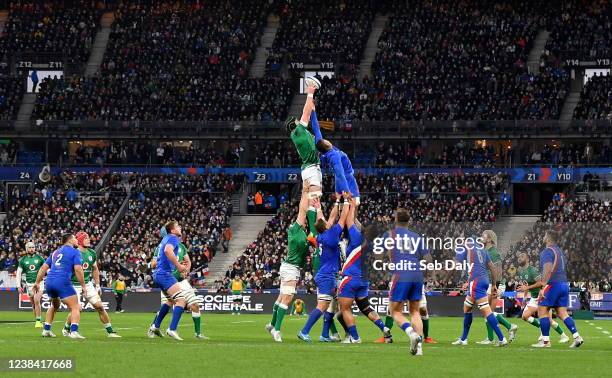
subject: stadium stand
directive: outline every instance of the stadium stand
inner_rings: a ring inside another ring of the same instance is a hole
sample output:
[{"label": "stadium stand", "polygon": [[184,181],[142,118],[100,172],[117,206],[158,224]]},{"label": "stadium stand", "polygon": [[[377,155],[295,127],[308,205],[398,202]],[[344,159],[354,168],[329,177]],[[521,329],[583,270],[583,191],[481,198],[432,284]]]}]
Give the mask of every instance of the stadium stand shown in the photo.
[{"label": "stadium stand", "polygon": [[15,77],[0,75],[0,120],[14,120],[17,116],[25,88],[24,78],[20,76]]},{"label": "stadium stand", "polygon": [[77,77],[70,79],[47,80],[42,83],[33,117],[40,120],[89,119],[161,121],[166,120],[182,121],[187,120],[243,120],[276,121],[283,119],[291,97],[291,90],[285,81],[279,78],[248,79],[248,70],[261,34],[269,6],[267,2],[248,2],[229,0],[204,4],[198,1],[185,1],[180,3],[158,0],[148,4],[126,1],[120,3],[99,76],[88,79]]},{"label": "stadium stand", "polygon": [[71,1],[28,1],[10,2],[9,9],[9,17],[3,35],[0,39],[1,52],[37,54],[60,54],[66,59],[68,64],[85,64],[89,56],[89,51],[95,38],[101,14],[96,8],[94,2],[85,0],[75,0]]},{"label": "stadium stand", "polygon": [[608,120],[612,121],[612,74],[606,75],[596,75],[589,79],[581,93],[580,101],[574,111],[574,119],[581,119],[590,120],[595,119]]},{"label": "stadium stand", "polygon": [[535,165],[544,164],[548,164],[562,166],[574,166],[600,164],[608,164],[612,163],[612,149],[607,145],[596,145],[588,142],[586,143],[565,143],[557,145],[546,144],[543,148],[532,152],[530,155],[525,156],[524,162]]},{"label": "stadium stand", "polygon": [[526,59],[538,30],[540,15],[532,5],[520,1],[504,2],[463,2],[441,1],[443,2],[394,3],[389,21],[379,41],[379,49],[372,67],[373,75],[360,81],[353,75],[325,80],[319,108],[324,118],[335,119],[382,120],[441,120],[484,119],[499,120],[522,119],[557,119],[568,88],[568,75],[563,70],[544,67],[538,75],[527,73]]}]

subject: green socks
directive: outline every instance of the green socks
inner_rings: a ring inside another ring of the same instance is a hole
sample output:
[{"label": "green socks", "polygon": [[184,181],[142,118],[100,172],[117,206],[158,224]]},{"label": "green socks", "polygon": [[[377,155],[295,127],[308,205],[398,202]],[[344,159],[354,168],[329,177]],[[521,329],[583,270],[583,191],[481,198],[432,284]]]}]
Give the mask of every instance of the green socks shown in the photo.
[{"label": "green socks", "polygon": [[197,334],[201,334],[201,314],[199,313],[192,313],[192,319],[194,323],[194,327],[196,335]]},{"label": "green socks", "polygon": [[423,327],[423,333],[425,338],[427,338],[429,334],[429,318],[424,318],[422,319]]},{"label": "green socks", "polygon": [[389,315],[388,314],[385,318],[385,322],[384,323],[387,328],[391,329],[393,327],[394,321],[393,317]]},{"label": "green socks", "polygon": [[495,313],[496,317],[496,318],[500,324],[504,326],[506,329],[510,330],[510,329],[512,326],[512,324],[506,320],[502,314]]},{"label": "green socks", "polygon": [[273,327],[274,326],[277,318],[277,312],[279,307],[279,303],[277,302],[276,301],[273,307],[273,310],[272,319],[270,323]]},{"label": "green socks", "polygon": [[538,328],[540,328],[540,324],[539,319],[531,317],[526,321],[535,327]]},{"label": "green socks", "polygon": [[65,330],[70,331],[70,324],[66,322],[65,321],[64,328]]},{"label": "green socks", "polygon": [[492,327],[485,319],[485,323],[487,328],[487,336],[488,340],[493,341],[494,337],[494,332]]},{"label": "green socks", "polygon": [[561,329],[560,323],[559,325],[557,322],[556,327],[552,328],[560,335],[564,335],[562,334],[564,333],[562,327]]},{"label": "green socks", "polygon": [[275,322],[274,326],[276,331],[280,331],[280,330],[283,320],[288,308],[287,306],[283,304],[279,304],[277,310]]},{"label": "green socks", "polygon": [[114,333],[114,331],[112,327],[111,323],[107,323],[109,324],[105,324],[104,326],[108,334],[109,333]]},{"label": "green socks", "polygon": [[36,317],[36,321],[40,322],[41,320],[41,316],[37,316],[39,317]]}]

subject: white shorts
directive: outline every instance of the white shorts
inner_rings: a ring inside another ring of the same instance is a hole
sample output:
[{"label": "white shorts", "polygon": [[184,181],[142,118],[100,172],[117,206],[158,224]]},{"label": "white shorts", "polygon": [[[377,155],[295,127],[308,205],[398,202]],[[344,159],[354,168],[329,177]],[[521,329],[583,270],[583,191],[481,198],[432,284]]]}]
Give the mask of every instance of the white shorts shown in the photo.
[{"label": "white shorts", "polygon": [[[34,283],[26,283],[27,292],[28,296],[33,297],[34,297],[33,286],[34,288]],[[39,285],[39,293],[44,293],[45,288],[44,283],[44,281],[41,281]]]},{"label": "white shorts", "polygon": [[538,308],[538,299],[536,298],[529,298],[529,300],[526,307],[537,308]]},{"label": "white shorts", "polygon": [[[93,281],[91,281],[86,284],[87,291],[87,295],[85,296],[85,300],[89,303],[93,305],[102,301],[93,283]],[[81,301],[82,289],[80,285],[74,285],[74,287],[77,293],[77,297],[80,303]]]},{"label": "white shorts", "polygon": [[420,301],[419,302],[419,308],[427,308],[427,302],[425,290],[425,286],[423,284],[422,292],[422,296]]},{"label": "white shorts", "polygon": [[304,182],[308,180],[311,186],[317,186],[322,187],[322,174],[321,169],[319,165],[311,165],[311,166],[304,168],[301,172],[302,181]]},{"label": "white shorts", "polygon": [[280,289],[280,293],[287,295],[293,295],[297,292],[295,286],[290,285],[286,284],[290,281],[299,281],[300,277],[300,270],[297,266],[284,262],[283,262],[279,270],[280,282],[281,280]]},{"label": "white shorts", "polygon": [[[506,286],[505,284],[501,284],[501,282],[498,286],[497,294],[496,298],[501,298],[505,292]],[[492,284],[489,284],[489,286],[487,290],[487,295],[490,295],[492,291]]]},{"label": "white shorts", "polygon": [[[187,279],[184,279],[178,283],[181,289],[181,292],[186,301],[186,303],[188,306],[193,304],[203,302],[198,298],[196,290],[192,287]],[[163,291],[160,291],[161,299],[161,304],[168,302],[169,298],[165,296]]]}]

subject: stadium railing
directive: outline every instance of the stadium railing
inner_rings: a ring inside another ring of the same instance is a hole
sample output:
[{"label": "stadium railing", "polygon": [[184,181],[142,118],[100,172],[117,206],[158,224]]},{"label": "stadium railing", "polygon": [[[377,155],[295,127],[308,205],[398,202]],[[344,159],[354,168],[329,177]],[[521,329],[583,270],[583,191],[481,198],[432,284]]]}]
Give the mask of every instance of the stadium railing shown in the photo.
[{"label": "stadium railing", "polygon": [[[556,120],[526,120],[504,121],[469,120],[443,121],[384,121],[374,122],[345,120],[334,122],[334,130],[327,130],[326,134],[336,137],[343,136],[359,138],[375,137],[385,139],[395,139],[399,136],[416,138],[450,136],[467,136],[490,135],[524,137],[539,135],[544,136],[548,135],[561,136],[602,134],[602,135],[612,135],[612,120],[572,120],[569,124]],[[286,138],[287,134],[281,122],[247,121],[123,121],[88,120],[53,121],[32,120],[30,133],[99,134],[117,137],[151,135],[172,136],[217,137],[245,136],[255,139]]]}]

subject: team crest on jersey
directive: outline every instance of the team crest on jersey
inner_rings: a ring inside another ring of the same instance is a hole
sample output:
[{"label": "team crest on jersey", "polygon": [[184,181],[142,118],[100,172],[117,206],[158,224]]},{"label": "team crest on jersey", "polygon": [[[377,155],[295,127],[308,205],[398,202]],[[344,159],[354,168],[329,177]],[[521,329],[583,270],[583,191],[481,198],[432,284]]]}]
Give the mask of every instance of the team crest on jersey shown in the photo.
[{"label": "team crest on jersey", "polygon": [[83,265],[83,269],[88,269],[89,267],[89,265],[86,261]]},{"label": "team crest on jersey", "polygon": [[33,264],[30,264],[29,266],[29,270],[34,271],[36,268],[37,267]]}]

